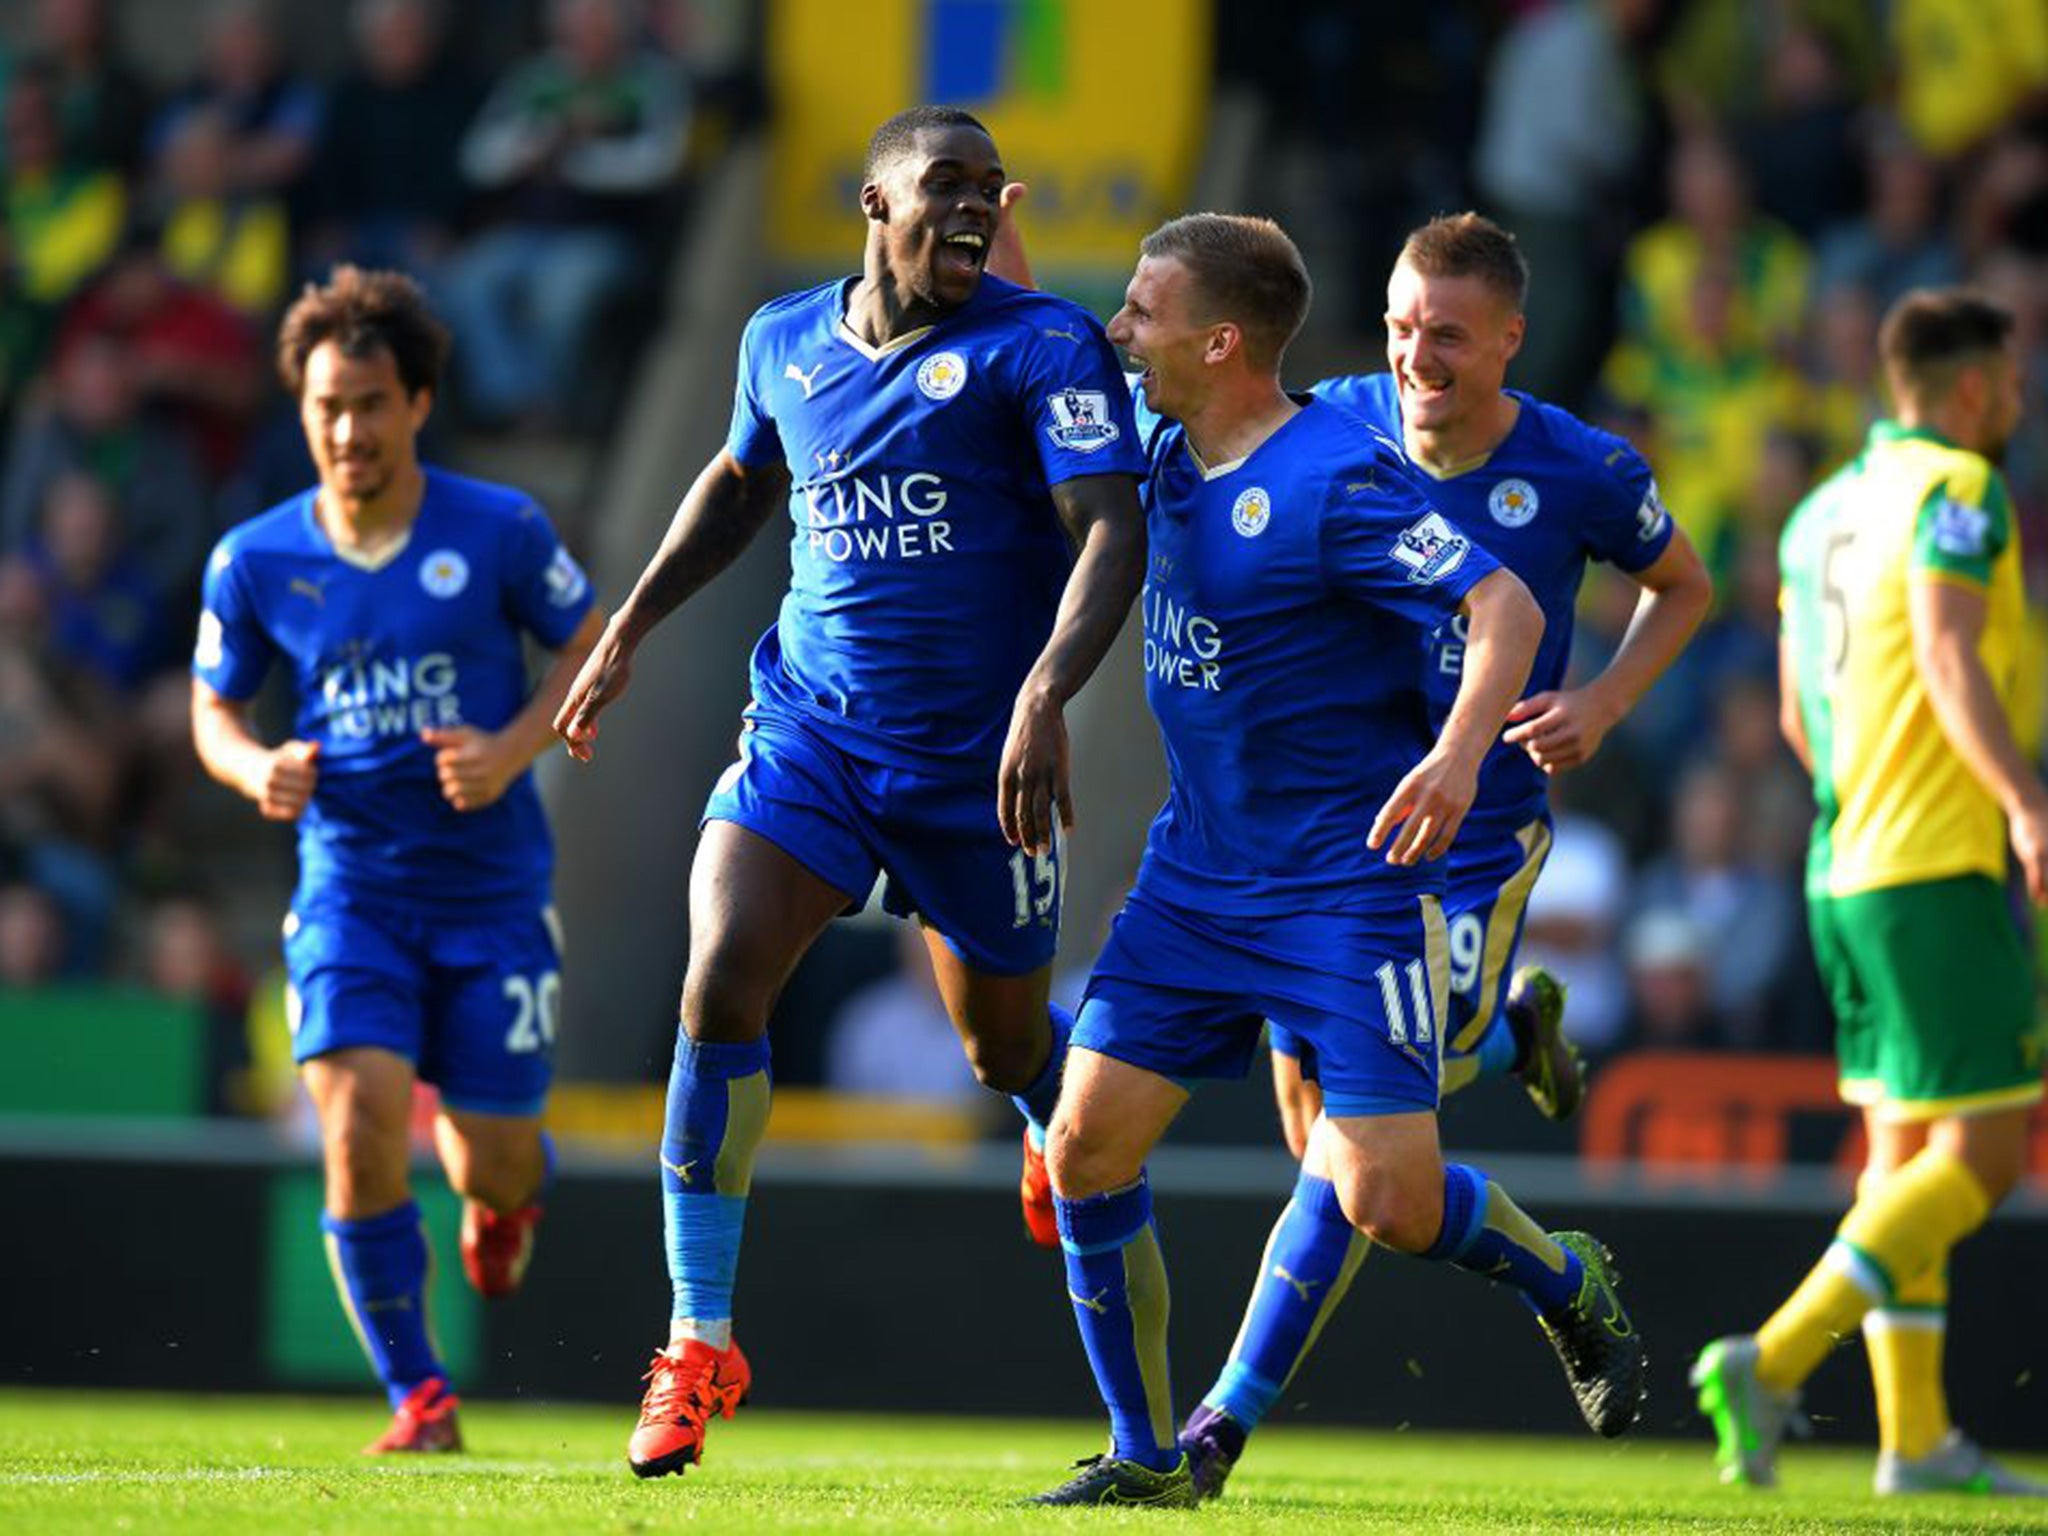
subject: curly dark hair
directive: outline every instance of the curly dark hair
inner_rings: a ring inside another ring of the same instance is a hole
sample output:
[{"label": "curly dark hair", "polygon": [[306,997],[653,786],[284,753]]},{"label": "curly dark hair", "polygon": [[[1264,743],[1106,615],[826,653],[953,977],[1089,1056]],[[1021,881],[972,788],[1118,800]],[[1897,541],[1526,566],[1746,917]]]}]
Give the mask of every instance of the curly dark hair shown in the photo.
[{"label": "curly dark hair", "polygon": [[450,346],[449,332],[429,308],[419,284],[405,273],[340,265],[325,284],[308,284],[286,313],[278,336],[277,361],[280,377],[296,399],[302,392],[307,359],[318,346],[332,340],[345,356],[361,359],[384,349],[394,358],[401,381],[409,395],[438,390]]}]

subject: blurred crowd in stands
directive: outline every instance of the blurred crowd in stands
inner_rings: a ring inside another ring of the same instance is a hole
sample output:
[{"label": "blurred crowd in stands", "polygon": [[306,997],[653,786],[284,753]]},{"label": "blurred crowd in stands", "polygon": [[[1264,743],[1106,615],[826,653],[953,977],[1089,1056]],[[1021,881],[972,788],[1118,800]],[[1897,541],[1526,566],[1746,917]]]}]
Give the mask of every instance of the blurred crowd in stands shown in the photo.
[{"label": "blurred crowd in stands", "polygon": [[270,365],[275,321],[298,287],[344,261],[401,267],[417,275],[456,335],[456,374],[436,416],[434,452],[460,459],[460,438],[592,434],[607,415],[646,316],[685,192],[694,103],[684,5],[575,0],[459,6],[447,0],[349,0],[346,57],[320,75],[300,66],[290,39],[307,34],[308,7],[240,0],[182,8],[204,24],[193,77],[158,80],[128,54],[115,0],[24,0],[26,25],[0,66],[0,992],[56,978],[121,974],[234,1012],[248,985],[220,937],[208,872],[181,817],[192,781],[185,670],[202,560],[220,531],[312,482],[296,416]]},{"label": "blurred crowd in stands", "polygon": [[[1476,205],[1515,229],[1534,268],[1528,344],[1509,382],[1581,410],[1641,445],[1720,583],[1718,609],[1688,654],[1586,770],[1558,781],[1558,843],[1530,907],[1527,945],[1572,982],[1569,1026],[1587,1047],[1826,1048],[1830,1024],[1808,961],[1798,883],[1810,806],[1805,779],[1777,738],[1775,539],[1790,508],[1883,411],[1874,340],[1883,309],[1913,284],[1972,280],[2018,312],[2031,396],[2006,465],[2037,587],[2048,586],[2048,5],[2041,0],[1261,0],[1216,0],[1218,73],[1265,103],[1258,197],[1300,236],[1318,275],[1317,339],[1348,338],[1350,367],[1376,368],[1383,280],[1406,230],[1438,211]],[[234,955],[178,817],[192,796],[183,671],[201,559],[218,531],[310,481],[295,417],[268,365],[273,320],[300,283],[342,259],[416,272],[456,332],[455,374],[436,427],[466,442],[597,433],[608,419],[678,226],[712,85],[690,69],[689,5],[612,0],[350,0],[342,66],[303,69],[279,22],[301,8],[230,0],[208,9],[198,74],[162,81],[125,54],[111,0],[40,0],[0,73],[0,993],[58,977],[128,975],[235,1015],[266,952]],[[887,1039],[923,1039],[958,1067],[925,991],[885,977],[886,991],[804,1019],[795,1075],[887,1088]],[[1597,666],[1625,628],[1635,589],[1594,576],[1578,631],[1582,670]],[[964,1071],[898,1089],[968,1093]],[[888,970],[894,944],[873,934],[865,969]]]}]

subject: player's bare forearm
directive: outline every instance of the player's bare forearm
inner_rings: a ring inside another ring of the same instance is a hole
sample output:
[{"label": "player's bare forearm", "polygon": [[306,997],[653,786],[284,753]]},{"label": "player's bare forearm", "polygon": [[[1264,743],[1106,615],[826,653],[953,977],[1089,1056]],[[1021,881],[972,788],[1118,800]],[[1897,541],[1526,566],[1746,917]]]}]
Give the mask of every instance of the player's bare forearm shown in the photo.
[{"label": "player's bare forearm", "polygon": [[1635,578],[1644,589],[1621,643],[1603,671],[1586,685],[1615,721],[1626,715],[1678,656],[1706,616],[1713,599],[1713,581],[1685,532],[1677,530],[1662,555]]},{"label": "player's bare forearm", "polygon": [[641,639],[662,619],[734,561],[787,498],[791,475],[784,464],[745,467],[724,449],[703,470],[681,502],[660,545],[623,604],[604,626],[577,668],[553,717],[553,729],[576,760],[589,762],[594,753],[600,714],[624,695],[630,685],[633,655]]},{"label": "player's bare forearm", "polygon": [[516,756],[519,769],[523,770],[554,742],[553,722],[586,658],[590,655],[604,629],[604,614],[594,606],[565,643],[557,650],[528,701],[499,734]]},{"label": "player's bare forearm", "polygon": [[1689,540],[1680,530],[1653,564],[1635,576],[1643,589],[1634,616],[1613,658],[1602,672],[1580,688],[1542,691],[1518,701],[1509,712],[1510,726],[1503,739],[1523,749],[1546,774],[1579,767],[1596,755],[1607,734],[1621,721],[1676,658],[1703,619],[1712,599],[1712,582]]},{"label": "player's bare forearm", "polygon": [[1509,710],[1525,686],[1545,627],[1543,614],[1524,584],[1510,570],[1496,569],[1468,592],[1465,603],[1468,635],[1459,689],[1437,742],[1436,752],[1477,766],[1498,737]]},{"label": "player's bare forearm", "polygon": [[1814,771],[1813,756],[1805,725],[1799,689],[1797,669],[1788,637],[1781,632],[1778,645],[1778,672],[1780,695],[1780,732],[1811,778]]},{"label": "player's bare forearm", "polygon": [[257,775],[260,762],[269,750],[255,735],[244,704],[226,699],[205,684],[195,679],[192,690],[192,717],[194,746],[202,765],[215,780],[236,791],[255,799],[249,785]]},{"label": "player's bare forearm", "polygon": [[1026,679],[1023,692],[1042,692],[1060,705],[1070,700],[1092,676],[1121,629],[1143,582],[1146,553],[1144,522],[1134,479],[1123,474],[1074,478],[1054,488],[1055,504],[1080,553],[1064,590],[1052,634]]},{"label": "player's bare forearm", "polygon": [[196,677],[193,684],[193,732],[196,752],[208,773],[253,802],[268,820],[295,820],[312,798],[318,779],[318,743],[294,740],[273,748],[263,745],[249,722],[246,704],[225,698]]},{"label": "player's bare forearm", "polygon": [[1070,828],[1075,820],[1069,780],[1069,749],[1062,709],[1094,672],[1122,626],[1143,579],[1146,543],[1134,480],[1119,474],[1071,479],[1054,488],[1054,501],[1065,526],[1080,548],[1079,557],[1065,587],[1051,637],[1020,688],[998,770],[998,820],[1008,841],[1036,854],[1052,849],[1055,823]]},{"label": "player's bare forearm", "polygon": [[2048,807],[2048,792],[2015,741],[2004,708],[1977,649],[1988,607],[1982,592],[1939,579],[1913,582],[1908,590],[1915,662],[1942,732],[1973,775],[1997,799],[2009,818],[2040,817]]},{"label": "player's bare forearm", "polygon": [[1467,619],[1468,639],[1459,691],[1432,750],[1402,779],[1378,811],[1367,834],[1368,848],[1386,847],[1388,863],[1405,865],[1446,855],[1476,795],[1479,770],[1511,706],[1525,684],[1545,625],[1541,611],[1520,579],[1503,567],[1489,574],[1466,594],[1463,610]]},{"label": "player's bare forearm", "polygon": [[790,477],[786,465],[743,466],[723,449],[702,471],[680,503],[662,541],[611,622],[611,628],[630,645],[635,645],[648,631],[735,561],[788,496]]}]

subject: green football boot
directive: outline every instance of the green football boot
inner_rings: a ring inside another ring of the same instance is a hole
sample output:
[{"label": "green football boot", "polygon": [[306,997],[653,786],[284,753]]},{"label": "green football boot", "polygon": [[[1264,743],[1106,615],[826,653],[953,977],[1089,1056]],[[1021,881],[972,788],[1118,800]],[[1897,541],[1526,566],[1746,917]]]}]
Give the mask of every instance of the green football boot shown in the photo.
[{"label": "green football boot", "polygon": [[1874,1491],[1881,1495],[1925,1493],[1963,1493],[2005,1497],[2048,1498],[2048,1486],[2003,1467],[1958,1429],[1952,1429],[1942,1442],[1926,1455],[1909,1459],[1889,1451],[1881,1452],[1874,1477]]},{"label": "green football boot", "polygon": [[1716,1340],[1704,1348],[1689,1373],[1689,1382],[1696,1388],[1698,1409],[1713,1423],[1716,1439],[1716,1459],[1721,1482],[1762,1488],[1775,1487],[1777,1453],[1788,1432],[1806,1430],[1797,1392],[1782,1392],[1765,1385],[1756,1376],[1758,1348],[1754,1335],[1737,1335]]}]

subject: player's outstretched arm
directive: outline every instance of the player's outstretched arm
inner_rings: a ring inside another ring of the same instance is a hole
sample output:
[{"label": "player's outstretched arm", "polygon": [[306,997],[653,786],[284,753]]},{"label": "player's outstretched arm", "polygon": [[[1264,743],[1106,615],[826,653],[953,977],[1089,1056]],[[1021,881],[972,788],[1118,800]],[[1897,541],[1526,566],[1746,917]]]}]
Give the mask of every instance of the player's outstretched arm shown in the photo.
[{"label": "player's outstretched arm", "polygon": [[789,496],[790,474],[785,464],[745,466],[724,449],[703,470],[681,502],[663,540],[627,598],[605,626],[570,685],[552,724],[574,758],[587,762],[593,754],[600,712],[623,696],[630,682],[632,655],[641,641],[661,620],[735,560]]},{"label": "player's outstretched arm", "polygon": [[1399,828],[1387,853],[1389,863],[1408,864],[1446,854],[1476,794],[1479,768],[1527,678],[1544,628],[1544,616],[1522,581],[1503,567],[1490,573],[1467,592],[1462,608],[1467,619],[1468,637],[1460,687],[1434,748],[1403,779],[1377,815],[1368,835],[1368,846],[1377,850]]},{"label": "player's outstretched arm", "polygon": [[445,800],[458,811],[474,811],[494,803],[555,739],[551,724],[585,658],[592,652],[603,627],[602,615],[593,607],[555,655],[531,697],[515,717],[495,733],[466,726],[423,729],[421,739],[434,750],[438,782]]},{"label": "player's outstretched arm", "polygon": [[192,698],[193,736],[198,757],[212,777],[253,801],[268,820],[295,821],[310,801],[317,784],[318,742],[290,740],[272,749],[257,738],[249,719],[247,703],[226,698],[203,681],[194,678]]},{"label": "player's outstretched arm", "polygon": [[2048,792],[2015,741],[2004,710],[1978,648],[1989,606],[1983,591],[1955,581],[1933,578],[1910,581],[1908,597],[1915,663],[1942,731],[1972,773],[2000,803],[2008,819],[2013,847],[2024,872],[2030,898],[2037,904],[2048,904]]},{"label": "player's outstretched arm", "polygon": [[1051,850],[1055,813],[1064,829],[1074,825],[1064,707],[1092,675],[1118,634],[1143,581],[1146,540],[1135,480],[1127,475],[1090,475],[1062,481],[1051,492],[1060,517],[1080,554],[1067,581],[1052,634],[1019,691],[998,776],[999,820],[1007,840],[1035,854]]},{"label": "player's outstretched arm", "polygon": [[1543,691],[1517,702],[1507,715],[1511,725],[1503,739],[1522,748],[1547,775],[1581,766],[1595,755],[1604,738],[1673,662],[1703,620],[1713,598],[1712,580],[1688,537],[1677,529],[1658,558],[1634,577],[1643,590],[1623,640],[1604,670],[1578,689]]}]

